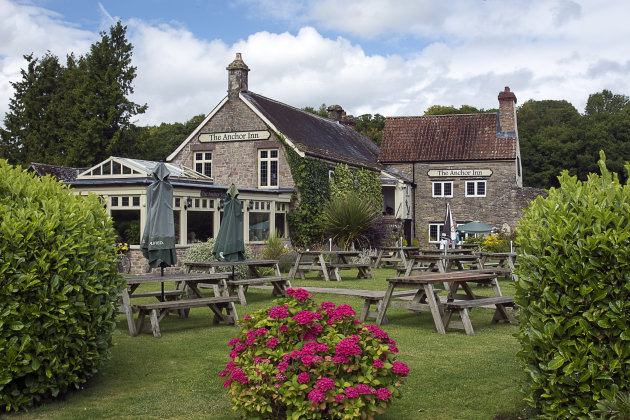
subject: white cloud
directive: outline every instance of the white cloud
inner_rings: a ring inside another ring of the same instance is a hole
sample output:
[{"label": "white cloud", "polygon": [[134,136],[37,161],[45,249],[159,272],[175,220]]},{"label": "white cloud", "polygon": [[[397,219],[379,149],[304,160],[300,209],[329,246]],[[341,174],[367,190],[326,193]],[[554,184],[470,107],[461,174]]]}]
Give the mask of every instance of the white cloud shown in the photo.
[{"label": "white cloud", "polygon": [[[283,9],[266,0],[242,0],[251,13],[272,13],[274,18],[304,22],[296,32],[272,32],[243,33],[240,41],[230,46],[220,39],[201,39],[181,25],[155,24],[137,18],[123,22],[128,28],[128,38],[134,46],[134,65],[138,67],[133,101],[150,105],[148,112],[137,119],[140,124],[185,121],[195,115],[208,112],[227,94],[227,66],[239,51],[250,68],[249,87],[252,91],[297,107],[339,104],[350,114],[419,115],[428,107],[435,104],[459,106],[465,104],[487,109],[497,107],[497,94],[507,85],[516,93],[520,104],[529,99],[567,99],[581,112],[589,95],[605,88],[617,93],[630,94],[630,85],[626,76],[630,67],[629,26],[621,20],[630,14],[630,2],[558,1],[455,0],[451,2],[415,1],[389,3],[377,0],[336,2],[288,2],[294,6]],[[0,0],[0,18],[9,24],[0,28],[0,112],[4,115],[12,92],[7,80],[16,80],[24,63],[20,55],[32,51],[41,56],[48,49],[62,57],[68,52],[83,54],[99,34],[82,31],[45,9],[19,5]],[[406,43],[405,54],[367,54],[364,45],[374,41],[358,41],[350,36],[355,34],[384,43]],[[102,8],[103,23],[111,24],[112,17]],[[330,36],[328,30],[338,30],[346,36]]]}]

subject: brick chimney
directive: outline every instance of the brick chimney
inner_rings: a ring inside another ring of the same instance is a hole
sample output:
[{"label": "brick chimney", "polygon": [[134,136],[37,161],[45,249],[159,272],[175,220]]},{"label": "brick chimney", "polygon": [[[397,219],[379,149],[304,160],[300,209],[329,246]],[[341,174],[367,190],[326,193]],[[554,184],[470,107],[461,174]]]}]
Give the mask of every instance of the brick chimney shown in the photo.
[{"label": "brick chimney", "polygon": [[517,103],[517,99],[514,93],[510,91],[510,88],[506,86],[503,91],[498,94],[499,106],[499,115],[500,133],[514,132],[515,133],[517,129],[516,111],[515,104]]},{"label": "brick chimney", "polygon": [[340,105],[332,105],[327,108],[328,114],[328,118],[337,121],[341,121],[345,114],[344,110],[343,109]]},{"label": "brick chimney", "polygon": [[228,74],[228,96],[230,99],[234,99],[238,98],[239,91],[240,92],[248,90],[248,76],[249,68],[243,61],[240,53],[236,53],[236,57],[234,61],[227,66]]}]

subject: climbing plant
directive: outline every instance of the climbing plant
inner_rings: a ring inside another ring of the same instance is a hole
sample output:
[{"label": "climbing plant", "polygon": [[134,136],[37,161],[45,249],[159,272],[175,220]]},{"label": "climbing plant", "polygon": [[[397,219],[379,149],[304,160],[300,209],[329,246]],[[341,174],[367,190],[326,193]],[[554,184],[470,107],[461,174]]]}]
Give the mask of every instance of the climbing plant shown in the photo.
[{"label": "climbing plant", "polygon": [[378,172],[362,168],[360,169],[350,170],[346,164],[337,164],[330,181],[330,194],[331,198],[341,198],[345,196],[350,192],[355,192],[380,212],[383,205],[383,199],[381,182]]},{"label": "climbing plant", "polygon": [[295,183],[299,191],[294,197],[295,208],[288,214],[289,234],[293,245],[300,247],[310,247],[322,240],[322,230],[319,222],[323,206],[330,197],[330,191],[328,177],[329,166],[326,162],[308,157],[302,157],[291,147],[287,145],[282,136],[276,133],[277,137],[283,142],[289,166]]}]

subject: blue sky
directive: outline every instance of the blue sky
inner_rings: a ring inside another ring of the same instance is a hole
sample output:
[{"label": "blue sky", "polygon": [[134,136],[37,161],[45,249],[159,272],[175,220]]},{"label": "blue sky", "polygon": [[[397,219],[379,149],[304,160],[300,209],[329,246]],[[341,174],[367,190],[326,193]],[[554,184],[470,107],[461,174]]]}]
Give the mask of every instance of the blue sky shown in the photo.
[{"label": "blue sky", "polygon": [[138,68],[133,100],[149,105],[147,113],[137,118],[137,124],[185,121],[197,114],[208,113],[226,95],[227,77],[225,68],[239,51],[250,68],[249,89],[255,92],[297,107],[340,104],[348,114],[421,115],[430,105],[470,105],[485,109],[496,107],[498,92],[509,85],[521,104],[530,99],[568,99],[581,113],[589,94],[606,89],[630,96],[630,26],[626,22],[630,12],[630,2],[623,0],[357,0],[234,0],[230,1],[102,0],[0,0],[0,120],[6,111],[13,92],[10,82],[20,80],[20,69],[27,65],[21,56],[32,52],[39,57],[48,50],[62,58],[69,53],[82,54],[119,18],[128,28],[127,36],[134,46],[134,65]]}]

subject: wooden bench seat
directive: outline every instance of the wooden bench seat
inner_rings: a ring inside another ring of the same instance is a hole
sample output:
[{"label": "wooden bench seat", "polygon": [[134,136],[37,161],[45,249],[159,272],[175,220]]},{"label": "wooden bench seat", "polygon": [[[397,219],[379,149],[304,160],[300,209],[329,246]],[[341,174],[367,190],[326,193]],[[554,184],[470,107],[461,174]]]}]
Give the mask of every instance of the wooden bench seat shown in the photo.
[{"label": "wooden bench seat", "polygon": [[266,284],[270,284],[273,286],[272,293],[273,296],[285,296],[286,292],[286,289],[292,287],[288,277],[263,277],[261,278],[256,278],[228,281],[227,284],[231,295],[235,290],[242,306],[243,305],[247,305],[245,294],[248,286],[253,286]]},{"label": "wooden bench seat", "polygon": [[[507,311],[506,307],[514,305],[514,300],[512,296],[497,296],[495,297],[487,297],[471,300],[462,300],[447,302],[444,303],[445,309],[443,316],[443,322],[445,328],[449,326],[453,312],[458,312],[460,316],[462,325],[467,334],[474,337],[474,330],[471,323],[469,315],[469,310],[474,307],[490,306],[495,305],[495,313],[492,320],[493,323],[504,321],[511,323],[516,323],[516,320],[512,314]],[[455,325],[453,327],[458,328]]]},{"label": "wooden bench seat", "polygon": [[326,265],[331,268],[341,268],[345,269],[360,268],[369,268],[371,264],[367,263],[330,263]]},{"label": "wooden bench seat", "polygon": [[[318,293],[331,294],[354,297],[364,299],[364,304],[359,319],[362,322],[366,322],[368,317],[373,318],[377,317],[380,305],[384,298],[385,291],[377,290],[348,289],[336,288],[329,288],[309,287],[307,286],[302,288],[312,293]],[[409,300],[413,299],[416,294],[416,290],[395,291],[392,295],[392,299],[402,299]],[[435,291],[436,299],[438,294],[441,289],[436,289]],[[376,310],[372,311],[371,308],[372,305],[377,305]],[[383,323],[389,322],[385,316]],[[391,305],[390,306],[395,307],[395,305]]]},{"label": "wooden bench seat", "polygon": [[[176,289],[172,289],[170,290],[166,290],[162,293],[161,291],[157,291],[145,292],[134,293],[129,296],[132,298],[155,297],[159,299],[161,298],[162,294],[169,300],[168,298],[173,298],[180,297],[186,293],[182,290]],[[169,299],[172,300],[174,299]]]},{"label": "wooden bench seat", "polygon": [[[220,296],[216,297],[209,297],[190,299],[184,299],[150,303],[136,304],[134,306],[138,311],[138,317],[136,323],[136,336],[142,331],[144,326],[145,316],[149,315],[154,336],[160,339],[161,333],[159,323],[166,313],[170,310],[181,310],[199,307],[208,306],[214,313],[213,323],[216,324],[221,321],[225,321],[236,325],[238,318],[234,303],[240,299],[236,296]],[[226,314],[221,313],[224,308],[226,310]]]}]

